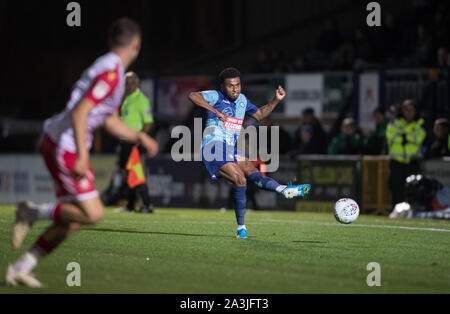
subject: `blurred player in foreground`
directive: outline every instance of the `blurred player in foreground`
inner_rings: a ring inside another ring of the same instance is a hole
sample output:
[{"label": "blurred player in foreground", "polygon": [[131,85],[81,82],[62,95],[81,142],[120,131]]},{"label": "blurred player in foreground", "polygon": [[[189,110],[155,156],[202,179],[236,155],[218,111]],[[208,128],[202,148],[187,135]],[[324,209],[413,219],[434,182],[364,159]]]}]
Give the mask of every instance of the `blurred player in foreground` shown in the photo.
[{"label": "blurred player in foreground", "polygon": [[118,110],[125,92],[125,71],[138,56],[141,45],[141,32],[139,26],[130,19],[122,18],[114,23],[110,28],[109,37],[110,52],[97,59],[91,67],[84,72],[72,91],[71,98],[63,112],[56,116],[45,121],[44,129],[45,137],[41,150],[46,165],[54,181],[58,203],[37,205],[29,202],[19,204],[12,236],[13,247],[19,248],[32,225],[39,220],[49,220],[55,223],[40,236],[32,248],[7,269],[6,280],[7,285],[17,286],[21,284],[35,288],[43,286],[31,273],[41,259],[47,256],[66,239],[71,235],[80,230],[82,226],[96,224],[102,221],[104,214],[103,205],[94,184],[94,173],[90,166],[89,153],[92,143],[94,130],[102,126],[114,136],[142,145],[151,157],[158,152],[158,144],[145,133],[135,131],[126,126],[119,117]]},{"label": "blurred player in foreground", "polygon": [[247,180],[253,183],[261,189],[278,192],[288,198],[303,196],[310,191],[311,185],[289,186],[282,185],[268,177],[264,177],[248,159],[245,155],[237,150],[236,143],[240,133],[245,115],[247,114],[260,121],[268,117],[286,94],[284,89],[280,86],[277,88],[274,99],[268,104],[259,109],[248,100],[245,95],[241,93],[241,74],[236,68],[227,68],[219,75],[221,90],[214,91],[194,92],[189,95],[189,99],[196,105],[208,110],[208,118],[205,133],[202,144],[202,160],[213,180],[220,176],[233,184],[233,194],[235,205],[235,210],[238,226],[237,238],[247,239],[247,229],[244,221],[246,209],[246,200]]}]

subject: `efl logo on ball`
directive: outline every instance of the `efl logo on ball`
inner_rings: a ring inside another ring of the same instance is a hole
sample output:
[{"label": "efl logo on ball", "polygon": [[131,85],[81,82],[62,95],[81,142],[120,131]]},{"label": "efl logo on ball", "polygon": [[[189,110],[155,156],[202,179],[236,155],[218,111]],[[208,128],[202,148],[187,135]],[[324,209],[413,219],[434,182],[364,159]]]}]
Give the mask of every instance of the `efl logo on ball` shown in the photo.
[{"label": "efl logo on ball", "polygon": [[344,198],[336,202],[334,210],[334,215],[337,221],[344,224],[349,224],[353,222],[358,218],[360,210],[358,204],[353,200],[348,198]]}]

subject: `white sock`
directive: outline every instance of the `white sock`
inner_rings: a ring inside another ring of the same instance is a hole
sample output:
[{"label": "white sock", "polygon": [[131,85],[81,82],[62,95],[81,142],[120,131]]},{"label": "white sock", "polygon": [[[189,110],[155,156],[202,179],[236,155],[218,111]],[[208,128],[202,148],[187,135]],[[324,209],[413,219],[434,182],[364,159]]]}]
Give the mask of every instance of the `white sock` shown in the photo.
[{"label": "white sock", "polygon": [[15,271],[20,272],[28,273],[32,271],[37,265],[39,259],[36,255],[31,252],[27,252],[12,266]]},{"label": "white sock", "polygon": [[51,203],[47,204],[43,204],[35,205],[32,209],[37,211],[38,213],[38,220],[53,220],[53,215],[55,210],[57,206],[57,204]]},{"label": "white sock", "polygon": [[238,225],[238,231],[239,231],[243,229],[247,230],[246,229],[246,226],[244,225]]},{"label": "white sock", "polygon": [[280,193],[288,186],[284,185],[280,185],[280,186],[276,188],[276,192]]}]

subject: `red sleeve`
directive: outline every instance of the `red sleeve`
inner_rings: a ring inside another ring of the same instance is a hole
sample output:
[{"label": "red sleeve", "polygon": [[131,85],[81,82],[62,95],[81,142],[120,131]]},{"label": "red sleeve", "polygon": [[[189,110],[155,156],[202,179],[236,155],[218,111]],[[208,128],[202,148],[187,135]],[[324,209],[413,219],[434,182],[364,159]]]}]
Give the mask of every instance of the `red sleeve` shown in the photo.
[{"label": "red sleeve", "polygon": [[96,77],[93,82],[90,89],[86,94],[86,98],[91,100],[97,105],[112,94],[117,86],[119,81],[119,75],[117,69],[112,71],[108,71],[104,72]]}]

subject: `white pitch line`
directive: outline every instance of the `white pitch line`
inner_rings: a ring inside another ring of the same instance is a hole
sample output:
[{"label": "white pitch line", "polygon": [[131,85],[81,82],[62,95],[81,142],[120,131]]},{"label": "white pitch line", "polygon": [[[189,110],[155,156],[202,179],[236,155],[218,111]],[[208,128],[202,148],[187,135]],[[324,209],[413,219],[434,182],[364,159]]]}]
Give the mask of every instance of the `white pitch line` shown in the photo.
[{"label": "white pitch line", "polygon": [[266,222],[291,223],[298,224],[315,224],[325,226],[348,227],[358,227],[373,228],[392,229],[415,230],[423,231],[446,232],[450,232],[450,229],[427,228],[415,227],[398,226],[382,225],[372,225],[358,224],[344,225],[336,223],[326,223],[303,221],[280,220],[267,219],[265,220],[261,220],[259,221]]}]

